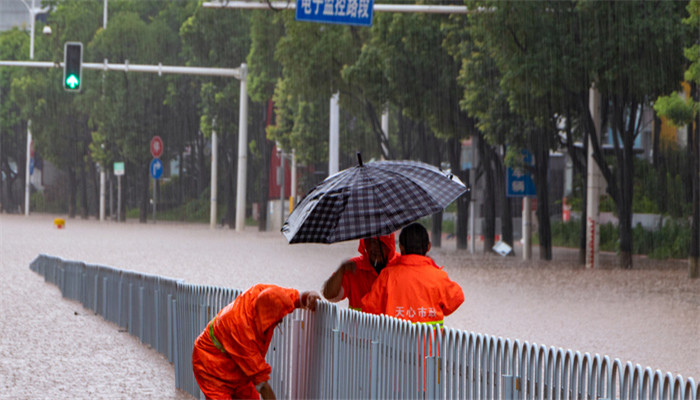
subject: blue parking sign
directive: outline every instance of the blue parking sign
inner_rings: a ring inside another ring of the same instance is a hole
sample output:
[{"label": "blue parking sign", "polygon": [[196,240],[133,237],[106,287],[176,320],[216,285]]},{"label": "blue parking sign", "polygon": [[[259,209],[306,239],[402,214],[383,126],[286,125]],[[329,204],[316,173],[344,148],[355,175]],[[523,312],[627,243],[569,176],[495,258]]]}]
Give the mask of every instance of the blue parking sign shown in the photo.
[{"label": "blue parking sign", "polygon": [[151,175],[154,179],[158,179],[162,176],[163,168],[163,164],[160,159],[156,158],[154,158],[150,164],[150,171]]},{"label": "blue parking sign", "polygon": [[295,20],[299,21],[325,23],[329,23],[349,25],[368,26],[372,26],[373,6],[374,0],[297,0]]},{"label": "blue parking sign", "polygon": [[[523,197],[536,196],[536,189],[532,177],[524,168],[520,167],[517,168],[507,167],[506,186],[506,197]],[[522,150],[523,162],[524,165],[534,165],[531,153],[526,150]]]}]

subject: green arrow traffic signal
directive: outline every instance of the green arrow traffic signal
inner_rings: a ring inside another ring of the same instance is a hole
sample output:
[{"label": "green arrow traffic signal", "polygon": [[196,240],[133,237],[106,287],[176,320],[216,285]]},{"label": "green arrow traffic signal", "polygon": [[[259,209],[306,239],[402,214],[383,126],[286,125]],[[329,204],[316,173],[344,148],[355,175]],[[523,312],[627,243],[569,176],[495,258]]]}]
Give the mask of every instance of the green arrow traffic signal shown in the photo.
[{"label": "green arrow traffic signal", "polygon": [[75,75],[71,75],[69,76],[68,76],[65,82],[67,88],[74,89],[78,87],[80,82],[77,76]]},{"label": "green arrow traffic signal", "polygon": [[63,87],[65,90],[73,92],[79,92],[81,89],[82,57],[82,43],[78,42],[66,42],[64,46],[64,64]]}]

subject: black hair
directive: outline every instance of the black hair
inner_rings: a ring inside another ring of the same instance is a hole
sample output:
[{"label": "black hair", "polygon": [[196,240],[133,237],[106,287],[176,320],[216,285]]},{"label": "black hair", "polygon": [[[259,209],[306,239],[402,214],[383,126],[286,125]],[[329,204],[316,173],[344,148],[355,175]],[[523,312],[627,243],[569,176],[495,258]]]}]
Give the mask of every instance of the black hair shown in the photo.
[{"label": "black hair", "polygon": [[403,249],[403,254],[406,255],[411,254],[424,255],[427,253],[429,244],[430,243],[427,231],[425,227],[418,223],[413,223],[403,228],[399,236],[399,242]]}]

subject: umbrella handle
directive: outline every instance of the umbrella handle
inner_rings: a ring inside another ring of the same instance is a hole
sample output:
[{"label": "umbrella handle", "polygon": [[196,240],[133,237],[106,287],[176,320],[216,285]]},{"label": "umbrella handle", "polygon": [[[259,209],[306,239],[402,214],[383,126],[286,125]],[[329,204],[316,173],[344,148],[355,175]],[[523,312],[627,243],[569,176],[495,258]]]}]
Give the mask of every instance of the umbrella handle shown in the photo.
[{"label": "umbrella handle", "polygon": [[363,165],[361,154],[362,153],[358,152],[356,153],[358,161],[360,167],[364,166]]}]

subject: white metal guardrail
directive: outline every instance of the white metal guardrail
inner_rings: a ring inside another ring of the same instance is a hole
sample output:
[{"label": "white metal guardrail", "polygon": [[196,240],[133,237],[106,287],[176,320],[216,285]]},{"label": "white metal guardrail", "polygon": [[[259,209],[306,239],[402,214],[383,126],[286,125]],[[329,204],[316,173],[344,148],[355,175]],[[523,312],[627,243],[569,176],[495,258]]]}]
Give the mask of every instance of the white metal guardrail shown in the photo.
[{"label": "white metal guardrail", "polygon": [[[447,328],[437,332],[427,325],[409,323],[384,316],[372,316],[321,301],[316,311],[298,310],[286,317],[276,330],[266,358],[272,367],[271,385],[279,398],[308,398],[341,399],[347,398],[536,399],[662,399],[700,400],[700,389],[694,380],[599,356]],[[194,340],[218,311],[242,292],[235,289],[187,284],[183,281],[44,255],[40,255],[29,265],[31,269],[59,288],[64,297],[75,300],[136,336],[174,362],[176,386],[198,398],[202,397],[192,372],[191,357]]]}]

